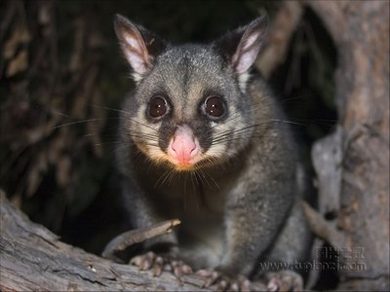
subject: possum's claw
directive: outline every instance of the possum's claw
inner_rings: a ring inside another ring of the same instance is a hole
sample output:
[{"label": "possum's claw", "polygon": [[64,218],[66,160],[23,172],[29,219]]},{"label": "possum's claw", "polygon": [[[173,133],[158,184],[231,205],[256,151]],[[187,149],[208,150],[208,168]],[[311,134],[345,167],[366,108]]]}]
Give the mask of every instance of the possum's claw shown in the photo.
[{"label": "possum's claw", "polygon": [[204,287],[216,286],[215,287],[217,291],[251,291],[251,282],[244,276],[240,275],[234,278],[229,278],[221,273],[217,271],[213,270],[202,269],[195,273],[204,279]]},{"label": "possum's claw", "polygon": [[168,259],[169,264],[170,264],[173,270],[174,275],[179,278],[184,275],[192,274],[193,272],[191,267],[183,262],[184,261],[176,260],[171,260],[170,263]]},{"label": "possum's claw", "polygon": [[213,270],[203,269],[196,271],[196,274],[200,276],[204,281],[204,282],[203,286],[207,288],[215,284],[220,281],[221,276],[222,276],[220,272]]},{"label": "possum's claw", "polygon": [[286,291],[302,291],[303,289],[303,281],[302,277],[298,274],[292,271],[285,270],[285,271],[276,272],[268,273],[266,276],[267,280],[268,278],[267,290],[271,292],[274,292],[279,291],[277,292]]},{"label": "possum's claw", "polygon": [[154,276],[159,277],[163,271],[170,272],[174,274],[178,279],[183,275],[187,275],[192,273],[191,267],[187,265],[183,262],[179,260],[175,260],[167,256],[160,256],[151,251],[150,251],[145,254],[136,256],[130,260],[130,264],[137,266],[141,270],[152,270]]},{"label": "possum's claw", "polygon": [[134,257],[130,260],[130,264],[137,266],[140,270],[147,270],[151,269],[154,264],[157,257],[155,253],[151,252],[148,252],[148,253],[141,255],[136,256]]}]

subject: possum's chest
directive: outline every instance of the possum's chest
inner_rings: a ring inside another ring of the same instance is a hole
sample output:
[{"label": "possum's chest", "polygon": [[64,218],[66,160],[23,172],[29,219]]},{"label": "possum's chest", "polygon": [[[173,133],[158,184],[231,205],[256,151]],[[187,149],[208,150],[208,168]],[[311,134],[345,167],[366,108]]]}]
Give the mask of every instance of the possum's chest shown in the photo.
[{"label": "possum's chest", "polygon": [[203,193],[199,193],[199,190],[187,190],[187,193],[179,193],[183,195],[182,199],[172,197],[172,200],[177,200],[182,202],[178,204],[170,204],[176,207],[170,211],[177,214],[182,223],[177,231],[178,238],[181,257],[195,268],[212,267],[217,266],[220,262],[225,239],[224,230],[225,204],[227,193],[217,190],[203,190]]},{"label": "possum's chest", "polygon": [[155,172],[143,173],[140,177],[144,190],[156,210],[163,217],[178,218],[182,221],[182,225],[189,224],[203,224],[204,221],[208,222],[218,220],[222,217],[232,184],[217,178],[209,174],[200,177],[200,174],[191,173],[187,173],[168,176],[168,178],[161,178],[161,172]]},{"label": "possum's chest", "polygon": [[204,228],[207,225],[219,224],[223,217],[225,204],[228,194],[228,190],[225,186],[222,190],[199,184],[186,185],[182,182],[178,182],[164,189],[163,193],[161,194],[165,199],[167,211],[172,215],[176,215],[182,222],[183,227],[187,225],[191,228],[196,228],[198,225]]},{"label": "possum's chest", "polygon": [[[218,262],[225,239],[225,207],[239,179],[239,174],[235,172],[221,174],[219,173],[205,173],[204,177],[200,178],[190,174],[186,175],[171,176],[161,182],[161,172],[150,172],[142,176],[143,185],[150,200],[149,201],[155,211],[162,220],[176,218],[181,221],[180,227],[176,229],[178,237],[180,248],[190,253],[194,252],[201,263],[207,262],[209,266],[213,266]],[[200,255],[204,253],[204,258]]]},{"label": "possum's chest", "polygon": [[154,195],[159,197],[159,201],[154,201],[156,210],[161,214],[164,219],[178,218],[181,222],[180,226],[176,230],[180,252],[180,256],[194,267],[200,268],[205,266],[212,267],[218,265],[222,252],[224,241],[224,209],[227,193],[225,188],[223,190],[201,186],[197,188],[193,185],[185,185],[184,180],[181,182],[177,182],[163,188],[156,189]]}]

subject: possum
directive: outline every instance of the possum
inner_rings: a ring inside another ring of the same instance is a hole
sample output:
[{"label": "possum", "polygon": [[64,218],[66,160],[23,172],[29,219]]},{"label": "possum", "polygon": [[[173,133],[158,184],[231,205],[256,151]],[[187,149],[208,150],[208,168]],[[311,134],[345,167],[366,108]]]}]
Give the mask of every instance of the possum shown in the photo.
[{"label": "possum", "polygon": [[146,227],[168,219],[178,218],[182,223],[174,232],[160,237],[145,245],[145,249],[152,250],[164,247],[164,252],[182,260],[194,269],[212,269],[230,276],[242,275],[249,277],[269,271],[263,263],[277,262],[290,264],[304,259],[309,249],[309,233],[300,204],[304,187],[302,181],[302,169],[297,146],[283,112],[265,81],[255,69],[253,65],[265,41],[267,22],[266,17],[259,17],[247,25],[234,30],[207,44],[193,44],[173,45],[142,26],[134,23],[117,14],[114,23],[121,50],[130,67],[135,87],[126,97],[120,116],[119,137],[120,142],[116,154],[126,205],[131,221],[136,228]]}]

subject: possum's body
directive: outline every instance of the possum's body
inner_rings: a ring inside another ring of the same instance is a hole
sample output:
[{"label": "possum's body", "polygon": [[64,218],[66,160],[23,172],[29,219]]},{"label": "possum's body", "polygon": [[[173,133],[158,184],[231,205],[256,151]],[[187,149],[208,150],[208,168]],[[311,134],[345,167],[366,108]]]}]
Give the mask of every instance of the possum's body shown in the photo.
[{"label": "possum's body", "polygon": [[264,270],[260,263],[268,261],[290,263],[301,260],[308,251],[309,237],[299,204],[302,192],[301,173],[297,148],[284,117],[261,77],[248,74],[260,48],[263,24],[259,19],[209,45],[169,46],[141,27],[135,25],[120,17],[115,26],[126,58],[132,67],[137,85],[134,92],[128,96],[121,115],[120,142],[117,153],[119,167],[123,176],[124,194],[133,224],[137,227],[147,226],[167,219],[179,218],[182,223],[177,231],[154,242],[154,244],[170,244],[174,254],[195,268],[215,268],[228,274],[243,274],[248,276],[259,270]]}]

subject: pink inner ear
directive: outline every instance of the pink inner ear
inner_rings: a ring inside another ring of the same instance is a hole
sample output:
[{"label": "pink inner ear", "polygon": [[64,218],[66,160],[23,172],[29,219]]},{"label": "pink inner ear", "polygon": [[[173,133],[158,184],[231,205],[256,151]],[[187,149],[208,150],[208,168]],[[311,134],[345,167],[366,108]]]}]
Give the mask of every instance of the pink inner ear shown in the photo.
[{"label": "pink inner ear", "polygon": [[125,40],[130,47],[134,48],[134,50],[139,51],[141,51],[141,48],[138,42],[134,37],[135,36],[130,35],[126,34],[128,35],[125,35]]},{"label": "pink inner ear", "polygon": [[247,38],[242,40],[233,58],[233,61],[235,65],[236,72],[240,74],[244,73],[252,66],[256,59],[260,49],[260,45],[259,39],[261,34],[259,32],[253,33]]},{"label": "pink inner ear", "polygon": [[143,60],[139,55],[133,52],[126,51],[128,52],[125,53],[128,61],[131,65],[134,71],[139,74],[143,74],[146,73],[147,69]]},{"label": "pink inner ear", "polygon": [[141,75],[147,72],[150,62],[150,58],[148,54],[147,49],[141,36],[136,35],[127,33],[123,38],[123,48],[126,58],[135,72],[136,73]]},{"label": "pink inner ear", "polygon": [[246,50],[250,48],[258,39],[260,37],[260,33],[255,33],[251,35],[246,39],[246,40],[243,47],[243,50]]}]

